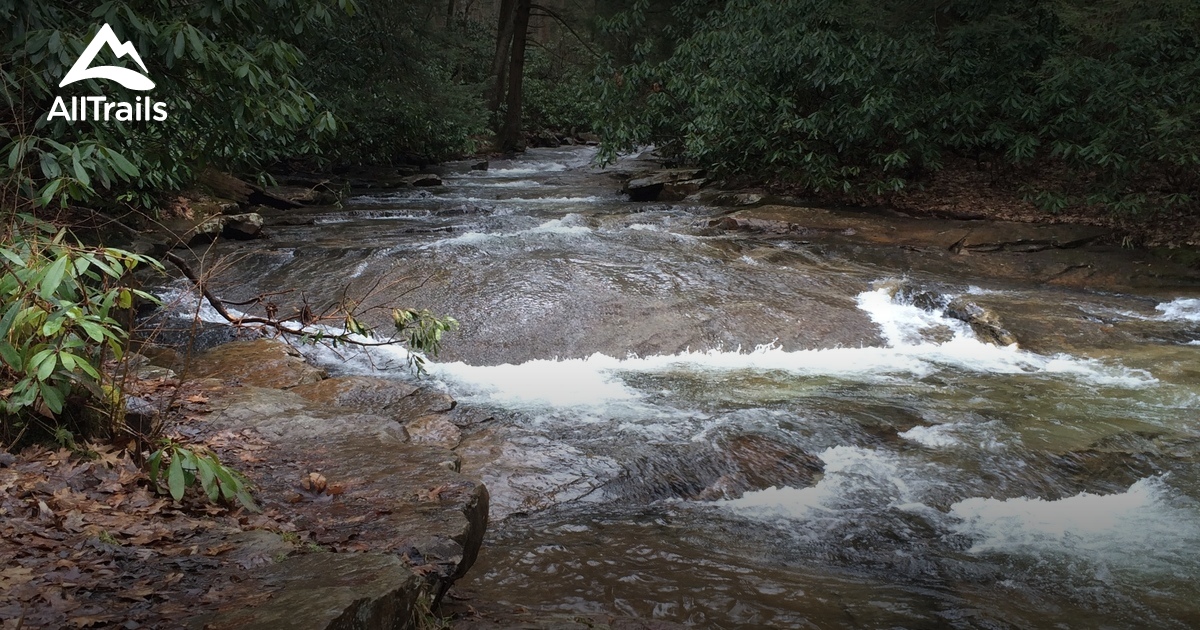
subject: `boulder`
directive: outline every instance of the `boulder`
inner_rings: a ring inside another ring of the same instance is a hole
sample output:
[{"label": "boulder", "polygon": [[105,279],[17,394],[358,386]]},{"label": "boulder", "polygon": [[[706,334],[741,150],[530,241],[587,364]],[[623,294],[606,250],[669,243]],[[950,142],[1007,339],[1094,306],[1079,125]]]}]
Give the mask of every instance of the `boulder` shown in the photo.
[{"label": "boulder", "polygon": [[263,217],[257,213],[245,213],[234,215],[224,215],[222,224],[221,235],[227,238],[239,240],[250,240],[262,237]]},{"label": "boulder", "polygon": [[201,218],[167,220],[160,223],[159,231],[163,234],[167,243],[172,247],[182,247],[213,242],[220,236],[241,240],[257,239],[262,236],[263,217],[257,213],[251,212],[231,215],[218,214]]},{"label": "boulder", "polygon": [[639,174],[630,179],[625,185],[624,192],[628,194],[631,202],[658,201],[665,191],[667,196],[675,200],[682,199],[688,195],[696,192],[705,183],[703,170],[697,169],[668,169]]},{"label": "boulder", "polygon": [[470,170],[477,171],[485,171],[489,170],[489,161],[483,160],[472,165]]},{"label": "boulder", "polygon": [[962,321],[968,324],[980,340],[986,343],[1002,346],[1008,346],[1017,343],[1017,339],[1001,325],[999,318],[991,311],[967,299],[961,297],[953,300],[947,305],[944,312],[945,316]]}]

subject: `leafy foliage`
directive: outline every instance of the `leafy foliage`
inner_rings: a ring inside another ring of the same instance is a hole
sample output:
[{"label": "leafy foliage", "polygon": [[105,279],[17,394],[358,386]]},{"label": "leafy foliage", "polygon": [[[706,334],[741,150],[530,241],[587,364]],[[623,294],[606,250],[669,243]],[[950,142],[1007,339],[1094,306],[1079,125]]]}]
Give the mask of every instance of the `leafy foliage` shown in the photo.
[{"label": "leafy foliage", "polygon": [[[180,5],[166,0],[82,2],[0,0],[0,20],[6,33],[0,51],[0,141],[3,145],[0,180],[6,182],[6,193],[49,203],[113,201],[117,197],[151,207],[156,193],[180,188],[190,182],[195,171],[210,163],[229,170],[255,170],[280,158],[316,152],[320,140],[336,129],[336,119],[295,76],[305,57],[295,44],[314,27],[331,24],[335,12],[354,11],[353,0],[271,0],[250,3],[211,0]],[[55,96],[106,95],[110,101],[133,102],[137,95],[107,81],[87,80],[61,89],[56,86],[104,22],[110,24],[119,39],[131,42],[141,54],[157,87],[148,95],[168,105],[169,119],[165,123],[47,120]]]},{"label": "leafy foliage", "polygon": [[116,249],[90,248],[69,242],[66,232],[22,216],[9,244],[0,248],[0,382],[4,383],[2,406],[5,433],[13,433],[25,413],[31,410],[51,419],[63,413],[69,398],[82,390],[106,408],[114,405],[111,390],[100,370],[105,358],[121,358],[128,335],[115,316],[120,309],[130,309],[135,297],[153,301],[153,296],[121,284],[127,273],[140,266],[159,266],[148,258]]},{"label": "leafy foliage", "polygon": [[197,487],[213,503],[224,501],[230,503],[236,501],[248,510],[259,511],[250,494],[248,482],[240,473],[223,465],[214,453],[202,447],[190,447],[166,438],[161,447],[152,453],[147,460],[148,475],[157,490],[163,491],[164,487],[174,500],[179,501],[183,499],[188,488]]},{"label": "leafy foliage", "polygon": [[359,13],[340,16],[333,23],[327,36],[311,39],[301,45],[311,60],[303,74],[315,93],[337,113],[341,126],[337,135],[326,142],[327,158],[341,164],[376,164],[435,161],[475,151],[474,137],[485,132],[486,114],[481,98],[484,65],[491,42],[488,34],[469,21],[462,31],[442,28],[435,21],[427,3],[416,1],[359,0]]},{"label": "leafy foliage", "polygon": [[684,160],[706,164],[723,173],[774,177],[820,191],[879,193],[898,189],[956,156],[1020,169],[1053,163],[1073,174],[1064,190],[1032,192],[1045,202],[1102,204],[1129,211],[1151,200],[1164,204],[1192,202],[1200,182],[1200,5],[1184,0],[1144,4],[1126,0],[1043,2],[1027,0],[891,4],[805,0],[775,2],[686,0],[674,4],[669,25],[650,24],[663,18],[642,1],[608,21],[614,42],[630,36],[628,44],[612,51],[597,75],[604,82],[598,126],[610,157],[617,151],[652,143]]},{"label": "leafy foliage", "polygon": [[545,129],[561,132],[583,132],[591,130],[592,123],[600,114],[596,107],[599,99],[598,84],[588,66],[582,61],[587,59],[585,51],[567,42],[561,42],[556,48],[534,47],[527,52],[529,58],[525,67],[525,79],[523,112],[526,129]]}]

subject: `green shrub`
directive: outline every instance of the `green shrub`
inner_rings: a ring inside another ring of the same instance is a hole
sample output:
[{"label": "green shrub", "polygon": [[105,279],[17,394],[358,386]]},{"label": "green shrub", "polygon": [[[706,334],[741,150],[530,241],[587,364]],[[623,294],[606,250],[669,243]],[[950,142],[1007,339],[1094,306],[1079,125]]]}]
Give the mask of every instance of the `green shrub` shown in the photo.
[{"label": "green shrub", "polygon": [[34,416],[53,422],[69,413],[70,401],[107,410],[120,403],[120,395],[102,371],[105,360],[122,358],[129,334],[116,318],[118,310],[131,308],[135,298],[154,301],[152,296],[124,285],[122,280],[139,265],[158,267],[156,260],[116,249],[86,247],[72,241],[67,233],[25,216],[17,217],[0,252],[0,365],[0,407],[5,437],[19,433]]},{"label": "green shrub", "polygon": [[176,502],[182,500],[188,488],[196,487],[213,503],[223,502],[230,503],[236,501],[248,510],[259,511],[249,492],[249,483],[240,473],[223,465],[215,454],[202,447],[187,446],[169,439],[164,439],[160,448],[153,452],[147,460],[148,475],[155,488],[160,491],[166,490]]},{"label": "green shrub", "polygon": [[778,2],[685,0],[674,4],[671,24],[650,26],[649,19],[664,19],[643,1],[609,21],[615,42],[630,34],[640,36],[613,51],[596,75],[603,83],[598,127],[608,154],[651,143],[666,152],[724,173],[793,182],[814,190],[873,194],[897,189],[957,157],[1010,170],[1051,166],[1068,173],[1058,190],[1032,192],[1033,198],[1106,205],[1113,210],[1194,202],[1200,179],[1200,4],[1187,0],[1141,3],[1126,0],[1039,2],[1031,0],[874,3],[827,0],[785,0]]}]

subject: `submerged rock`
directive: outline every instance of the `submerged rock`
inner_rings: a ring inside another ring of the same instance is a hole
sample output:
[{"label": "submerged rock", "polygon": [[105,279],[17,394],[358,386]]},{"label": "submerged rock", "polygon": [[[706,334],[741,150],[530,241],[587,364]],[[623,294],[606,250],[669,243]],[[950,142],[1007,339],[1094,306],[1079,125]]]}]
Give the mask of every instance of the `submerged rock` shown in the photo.
[{"label": "submerged rock", "polygon": [[976,335],[982,342],[1002,346],[1008,346],[1017,343],[1017,339],[1001,325],[998,317],[991,311],[971,301],[961,297],[950,301],[944,312],[946,316],[969,324]]},{"label": "submerged rock", "polygon": [[320,381],[326,378],[324,370],[308,364],[297,350],[280,341],[261,339],[260,340],[234,342],[219,346],[200,355],[193,360],[187,376],[193,378],[215,378],[226,382],[252,386],[285,389]]},{"label": "submerged rock", "polygon": [[665,445],[630,465],[614,483],[616,491],[644,502],[668,498],[681,498],[691,500],[711,500],[740,498],[745,492],[775,487],[809,487],[816,483],[825,467],[820,459],[792,446],[762,435],[742,434],[725,438],[714,444],[693,443]]}]

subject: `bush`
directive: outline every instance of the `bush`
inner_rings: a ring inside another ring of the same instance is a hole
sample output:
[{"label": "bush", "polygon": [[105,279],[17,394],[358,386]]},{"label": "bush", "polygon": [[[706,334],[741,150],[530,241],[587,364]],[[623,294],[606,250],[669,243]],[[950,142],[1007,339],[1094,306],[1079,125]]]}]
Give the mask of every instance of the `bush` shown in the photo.
[{"label": "bush", "polygon": [[[0,155],[0,192],[41,201],[116,205],[119,200],[154,208],[157,195],[189,185],[196,171],[210,164],[232,171],[256,171],[280,158],[315,153],[319,141],[336,128],[336,121],[296,77],[305,58],[295,44],[315,27],[331,24],[335,12],[353,11],[353,0],[171,3],[160,0],[139,3],[116,0],[85,2],[0,0],[0,21],[6,34],[0,49]],[[170,118],[164,123],[47,120],[55,96],[107,95],[111,100],[133,102],[136,95],[111,82],[90,80],[59,89],[58,84],[103,23],[111,25],[120,41],[130,41],[142,56],[157,87],[148,95],[167,104]]]},{"label": "bush", "polygon": [[783,180],[818,191],[877,193],[899,189],[954,157],[1019,168],[1053,165],[1071,174],[1060,191],[1041,191],[1047,200],[1058,194],[1075,195],[1074,201],[1132,210],[1139,202],[1186,203],[1197,193],[1200,158],[1200,6],[1188,0],[1142,3],[1120,0],[1048,3],[1021,0],[987,3],[957,1],[899,6],[814,0],[712,2],[688,0],[676,4],[673,25],[650,31],[645,26],[650,5],[643,3],[609,22],[612,33],[643,33],[646,37],[614,52],[600,70],[604,116],[596,121],[608,154],[652,143],[684,160],[704,164],[722,173]]},{"label": "bush", "polygon": [[[0,379],[3,389],[0,393],[3,428],[6,443],[24,431],[30,422],[39,417],[49,422],[48,428],[58,428],[58,420],[72,417],[78,422],[87,417],[79,411],[89,405],[98,410],[98,417],[115,418],[113,407],[121,403],[120,393],[101,370],[106,360],[122,358],[129,335],[116,318],[117,311],[130,308],[135,298],[154,300],[152,296],[122,284],[122,280],[139,265],[158,267],[157,261],[116,249],[85,247],[69,240],[68,234],[28,217],[18,217],[0,251]],[[110,427],[87,427],[87,433],[104,433]]]}]

